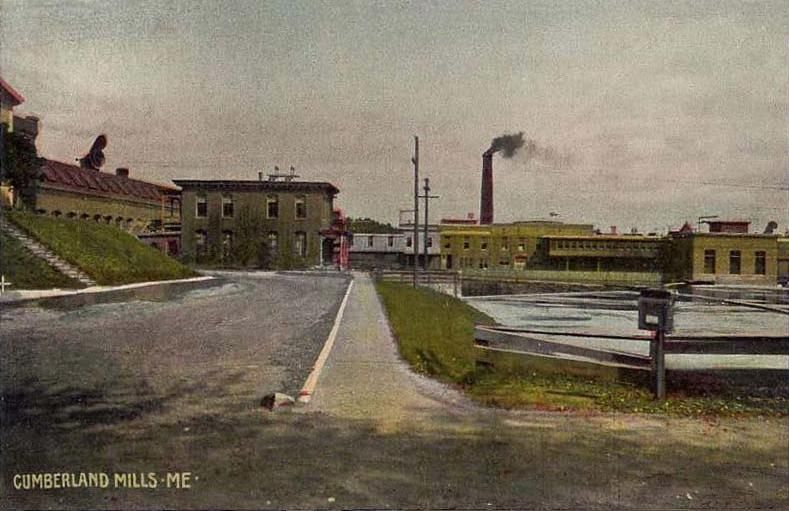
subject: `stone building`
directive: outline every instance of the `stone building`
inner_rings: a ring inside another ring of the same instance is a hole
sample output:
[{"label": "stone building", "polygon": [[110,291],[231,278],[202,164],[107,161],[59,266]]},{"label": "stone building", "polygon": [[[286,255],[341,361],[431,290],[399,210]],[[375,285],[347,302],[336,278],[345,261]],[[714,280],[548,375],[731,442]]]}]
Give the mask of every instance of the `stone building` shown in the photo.
[{"label": "stone building", "polygon": [[332,263],[335,242],[326,235],[333,225],[333,201],[339,190],[332,184],[323,182],[260,180],[174,180],[175,184],[182,188],[182,225],[181,236],[183,257],[188,261],[229,266],[249,266],[279,268],[296,268]]}]

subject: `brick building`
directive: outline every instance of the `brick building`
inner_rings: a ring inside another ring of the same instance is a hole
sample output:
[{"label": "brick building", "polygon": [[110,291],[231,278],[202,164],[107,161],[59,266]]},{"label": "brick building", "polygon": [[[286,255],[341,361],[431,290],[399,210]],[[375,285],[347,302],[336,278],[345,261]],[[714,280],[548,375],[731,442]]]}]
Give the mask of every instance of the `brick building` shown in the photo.
[{"label": "brick building", "polygon": [[339,190],[332,184],[325,182],[261,180],[175,180],[176,185],[182,188],[182,225],[181,236],[183,257],[187,260],[205,264],[283,268],[297,268],[332,263],[335,241],[326,236],[333,223],[333,201]]}]

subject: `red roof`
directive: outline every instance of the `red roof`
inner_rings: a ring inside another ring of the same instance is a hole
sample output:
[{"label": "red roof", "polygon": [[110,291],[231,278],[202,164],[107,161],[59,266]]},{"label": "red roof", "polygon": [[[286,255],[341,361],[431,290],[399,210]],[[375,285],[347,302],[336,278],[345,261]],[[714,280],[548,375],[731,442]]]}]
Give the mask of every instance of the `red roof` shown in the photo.
[{"label": "red roof", "polygon": [[44,159],[42,164],[39,178],[41,182],[54,185],[58,188],[84,193],[111,195],[142,200],[158,201],[164,195],[177,191],[176,188],[128,178],[98,171],[86,169],[56,161]]},{"label": "red roof", "polygon": [[23,103],[26,99],[5,81],[0,76],[0,86],[16,103],[13,105],[17,105]]}]

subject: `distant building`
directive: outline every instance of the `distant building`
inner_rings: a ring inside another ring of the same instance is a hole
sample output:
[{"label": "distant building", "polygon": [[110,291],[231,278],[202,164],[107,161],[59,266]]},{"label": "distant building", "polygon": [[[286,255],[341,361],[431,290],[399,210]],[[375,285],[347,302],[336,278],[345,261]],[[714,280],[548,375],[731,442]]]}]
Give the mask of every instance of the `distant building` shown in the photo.
[{"label": "distant building", "polygon": [[406,236],[401,232],[395,233],[354,233],[350,249],[350,268],[367,270],[380,269],[388,269],[392,270],[401,269],[407,266],[404,253]]},{"label": "distant building", "polygon": [[666,280],[707,282],[721,284],[776,285],[779,272],[779,235],[765,234],[720,232],[697,233],[673,233],[669,235],[670,251],[664,270]]},{"label": "distant building", "polygon": [[542,253],[540,258],[543,268],[548,269],[572,271],[615,272],[638,272],[657,273],[661,272],[661,256],[665,244],[662,238],[639,235],[609,235],[563,236],[550,235],[542,237],[540,246]]},{"label": "distant building", "polygon": [[339,190],[332,184],[324,182],[261,180],[174,180],[182,189],[182,226],[181,235],[183,256],[186,260],[209,264],[288,268],[333,264],[336,240],[326,234],[331,231],[334,217],[333,201]]},{"label": "distant building", "polygon": [[523,221],[506,224],[497,224],[481,225],[453,223],[439,226],[441,267],[445,269],[462,269],[467,268],[486,269],[490,268],[520,270],[530,267],[537,267],[545,263],[543,259],[544,251],[539,250],[544,237],[554,235],[584,236],[594,234],[593,226],[589,224],[566,224],[556,221]]}]

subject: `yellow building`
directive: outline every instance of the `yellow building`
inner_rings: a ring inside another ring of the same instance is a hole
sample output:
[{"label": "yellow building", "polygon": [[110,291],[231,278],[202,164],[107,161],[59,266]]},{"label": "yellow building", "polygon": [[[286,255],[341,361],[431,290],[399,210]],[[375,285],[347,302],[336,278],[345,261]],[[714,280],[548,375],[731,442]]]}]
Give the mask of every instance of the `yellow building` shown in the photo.
[{"label": "yellow building", "polygon": [[476,225],[460,224],[443,224],[439,226],[441,241],[441,268],[448,269],[476,268],[481,269],[522,269],[540,265],[540,246],[542,237],[554,235],[592,235],[594,231],[592,224],[568,224],[552,221],[523,221],[507,224]]},{"label": "yellow building", "polygon": [[117,169],[115,174],[101,172],[43,158],[38,181],[37,179],[34,210],[40,214],[112,224],[136,234],[148,231],[160,231],[170,225],[177,227],[180,223],[180,193],[177,188],[130,178],[128,169]]},{"label": "yellow building", "polygon": [[672,233],[670,241],[671,245],[670,256],[666,266],[667,277],[674,280],[684,280],[724,284],[774,285],[778,282],[779,244],[780,236],[771,234],[731,233],[725,232],[696,233]]}]

